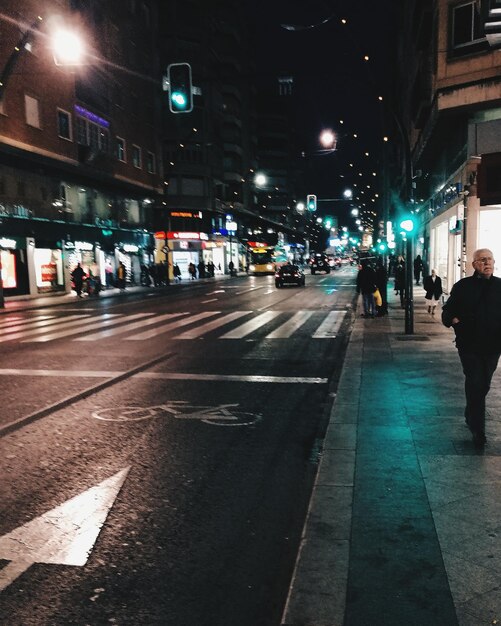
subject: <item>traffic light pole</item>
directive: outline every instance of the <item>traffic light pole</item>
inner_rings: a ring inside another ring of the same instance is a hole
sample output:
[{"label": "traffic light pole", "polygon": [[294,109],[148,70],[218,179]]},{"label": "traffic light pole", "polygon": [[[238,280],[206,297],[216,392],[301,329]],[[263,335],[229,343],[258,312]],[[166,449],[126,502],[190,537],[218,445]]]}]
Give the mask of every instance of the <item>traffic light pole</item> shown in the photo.
[{"label": "traffic light pole", "polygon": [[414,321],[413,298],[413,233],[408,233],[406,240],[406,270],[405,293],[405,334],[412,335],[414,332]]}]

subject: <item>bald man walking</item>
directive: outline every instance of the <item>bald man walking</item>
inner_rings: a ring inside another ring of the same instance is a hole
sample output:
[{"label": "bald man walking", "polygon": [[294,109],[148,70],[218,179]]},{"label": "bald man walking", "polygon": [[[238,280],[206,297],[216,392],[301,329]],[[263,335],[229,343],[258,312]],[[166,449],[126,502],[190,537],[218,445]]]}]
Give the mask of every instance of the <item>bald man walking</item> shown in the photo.
[{"label": "bald man walking", "polygon": [[455,333],[455,339],[465,378],[465,393],[466,399],[465,420],[472,434],[474,446],[481,448],[486,444],[485,427],[485,413],[486,399],[501,352],[501,278],[493,276],[495,260],[492,251],[488,249],[479,249],[474,252],[472,264],[474,269],[474,274],[458,281],[453,287],[442,312],[442,322],[447,327],[452,327]]}]

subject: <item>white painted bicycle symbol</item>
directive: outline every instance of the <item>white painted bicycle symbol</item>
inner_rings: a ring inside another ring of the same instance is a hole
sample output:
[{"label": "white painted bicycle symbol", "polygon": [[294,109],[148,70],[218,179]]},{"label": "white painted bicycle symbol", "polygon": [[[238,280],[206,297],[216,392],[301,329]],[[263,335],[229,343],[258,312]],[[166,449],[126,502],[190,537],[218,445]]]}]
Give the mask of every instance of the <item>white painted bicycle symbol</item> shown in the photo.
[{"label": "white painted bicycle symbol", "polygon": [[262,419],[262,415],[253,413],[234,410],[240,404],[225,404],[217,406],[198,406],[190,405],[185,401],[170,401],[166,403],[147,407],[132,406],[124,407],[113,407],[97,410],[92,413],[92,417],[99,420],[125,423],[150,419],[170,415],[177,419],[188,420],[198,420],[206,424],[222,426],[247,426],[257,423]]}]

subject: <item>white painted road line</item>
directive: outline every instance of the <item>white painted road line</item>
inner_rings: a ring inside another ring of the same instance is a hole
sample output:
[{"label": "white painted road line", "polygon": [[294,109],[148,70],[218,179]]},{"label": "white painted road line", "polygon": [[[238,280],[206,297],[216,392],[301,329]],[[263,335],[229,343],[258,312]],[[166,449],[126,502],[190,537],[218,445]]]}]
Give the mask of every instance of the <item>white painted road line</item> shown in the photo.
[{"label": "white painted road line", "polygon": [[[258,383],[278,383],[285,384],[290,383],[294,384],[298,383],[311,384],[326,384],[329,379],[318,377],[280,376],[250,375],[203,374],[189,373],[161,372],[140,372],[132,376],[132,378],[143,378],[148,379],[171,380],[225,381]],[[126,374],[122,371],[60,370],[28,369],[0,368],[0,376],[35,376],[65,378],[73,377],[92,378],[114,378]]]},{"label": "white painted road line", "polygon": [[130,470],[130,465],[107,479],[70,499],[53,509],[0,537],[0,558],[12,562],[0,571],[0,591],[2,591],[33,564],[38,563],[77,566],[85,566],[100,532]]},{"label": "white painted road line", "polygon": [[0,326],[0,332],[13,332],[27,326],[31,326],[35,325],[46,320],[52,319],[56,317],[55,315],[38,315],[38,316],[26,318],[14,317],[10,317],[1,321]]},{"label": "white painted road line", "polygon": [[345,311],[331,311],[313,335],[313,338],[330,339],[334,338],[339,330],[343,320],[346,313]]},{"label": "white painted road line", "polygon": [[[93,341],[112,336],[125,333],[134,330],[170,319],[189,314],[187,313],[170,313],[163,315],[152,317],[118,327],[92,333],[76,338],[75,341]],[[151,316],[152,314],[146,314]]]},{"label": "white painted road line", "polygon": [[[33,336],[47,332],[47,325],[53,326],[57,324],[57,328],[68,328],[79,325],[88,320],[91,319],[90,315],[73,315],[62,318],[57,318],[49,320],[45,322],[40,322],[41,327],[37,328],[24,329],[18,332],[6,335],[0,337],[0,342],[3,342]],[[99,319],[97,316],[95,319]]]},{"label": "white painted road line", "polygon": [[151,372],[142,372],[134,375],[134,378],[160,379],[171,380],[186,380],[209,381],[227,381],[238,382],[261,383],[284,383],[327,384],[328,378],[312,377],[295,377],[287,376],[283,377],[277,376],[253,375],[198,374],[190,373],[173,373]]},{"label": "white painted road line", "polygon": [[204,334],[222,326],[232,321],[252,312],[250,311],[236,311],[204,324],[196,328],[184,332],[176,337],[176,339],[192,339],[197,338]]},{"label": "white painted road line", "polygon": [[151,330],[128,337],[126,337],[126,340],[141,340],[153,338],[160,334],[162,334],[174,329],[194,323],[204,318],[220,314],[222,311],[208,311],[210,312],[205,312],[167,324],[155,328]]},{"label": "white painted road line", "polygon": [[297,330],[310,318],[314,311],[299,311],[294,314],[289,320],[280,326],[272,332],[266,336],[267,339],[286,338],[290,337],[293,333]]},{"label": "white painted road line", "polygon": [[275,318],[282,312],[278,311],[267,311],[254,318],[248,322],[221,336],[220,339],[239,339],[248,335]]},{"label": "white painted road line", "polygon": [[[47,342],[56,339],[95,330],[97,322],[101,326],[109,326],[123,323],[129,320],[144,317],[144,313],[134,314],[126,317],[120,314],[104,314],[103,317],[107,317],[102,322],[100,318],[92,318],[84,320],[84,323],[78,322],[75,324],[80,324],[75,328],[67,328],[60,331],[28,339],[24,339],[21,343],[40,342]],[[71,325],[76,325],[72,323]]]}]

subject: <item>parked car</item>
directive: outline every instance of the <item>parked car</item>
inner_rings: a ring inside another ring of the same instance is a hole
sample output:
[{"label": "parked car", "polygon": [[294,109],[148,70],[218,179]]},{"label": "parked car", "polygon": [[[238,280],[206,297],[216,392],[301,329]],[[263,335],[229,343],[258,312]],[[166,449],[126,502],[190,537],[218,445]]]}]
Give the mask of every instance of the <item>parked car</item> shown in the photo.
[{"label": "parked car", "polygon": [[316,253],[312,258],[310,263],[311,271],[312,276],[319,271],[324,271],[328,274],[330,273],[331,267],[329,263],[328,257],[324,254],[320,253]]},{"label": "parked car", "polygon": [[278,288],[288,285],[305,286],[305,276],[302,270],[297,265],[289,264],[284,264],[275,272],[275,286]]}]

